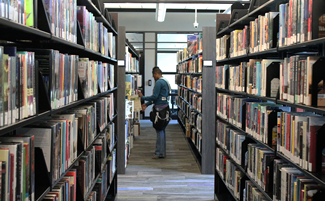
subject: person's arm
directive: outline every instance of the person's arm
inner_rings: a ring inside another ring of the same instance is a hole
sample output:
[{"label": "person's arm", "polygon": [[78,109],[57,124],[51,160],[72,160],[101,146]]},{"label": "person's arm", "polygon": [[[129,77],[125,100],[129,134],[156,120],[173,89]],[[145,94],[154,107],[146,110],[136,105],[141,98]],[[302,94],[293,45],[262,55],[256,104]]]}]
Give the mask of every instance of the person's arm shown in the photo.
[{"label": "person's arm", "polygon": [[143,96],[142,95],[141,100],[146,101],[148,102],[144,103],[148,106],[152,104],[157,100],[160,92],[161,86],[161,82],[156,82],[153,93],[151,96]]}]

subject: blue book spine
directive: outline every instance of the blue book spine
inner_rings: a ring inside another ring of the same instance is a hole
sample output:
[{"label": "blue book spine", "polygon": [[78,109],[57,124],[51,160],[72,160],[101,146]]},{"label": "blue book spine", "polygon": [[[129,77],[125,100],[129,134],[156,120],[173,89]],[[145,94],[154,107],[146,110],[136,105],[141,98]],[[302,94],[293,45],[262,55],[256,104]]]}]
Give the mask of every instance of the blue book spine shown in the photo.
[{"label": "blue book spine", "polygon": [[261,64],[260,62],[256,62],[257,72],[257,76],[256,74],[257,78],[256,77],[257,81],[256,86],[257,94],[255,95],[261,95],[261,75],[262,77],[261,72]]}]

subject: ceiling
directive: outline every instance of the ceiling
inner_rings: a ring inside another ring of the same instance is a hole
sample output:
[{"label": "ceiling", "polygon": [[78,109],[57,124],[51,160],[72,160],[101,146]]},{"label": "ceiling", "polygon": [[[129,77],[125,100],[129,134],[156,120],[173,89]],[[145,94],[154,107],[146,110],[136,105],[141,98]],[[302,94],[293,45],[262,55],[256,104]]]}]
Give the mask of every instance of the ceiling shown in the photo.
[{"label": "ceiling", "polygon": [[[166,9],[195,9],[195,8],[199,10],[224,10],[230,7],[232,5],[230,4],[203,4],[183,3],[166,3],[165,5]],[[107,8],[116,9],[156,9],[156,3],[105,3],[105,7]]]}]

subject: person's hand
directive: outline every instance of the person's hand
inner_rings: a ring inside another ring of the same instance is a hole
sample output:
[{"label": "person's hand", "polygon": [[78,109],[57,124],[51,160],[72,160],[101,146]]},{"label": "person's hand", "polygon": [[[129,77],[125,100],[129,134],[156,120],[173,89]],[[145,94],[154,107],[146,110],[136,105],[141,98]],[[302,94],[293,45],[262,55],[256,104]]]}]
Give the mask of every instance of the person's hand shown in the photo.
[{"label": "person's hand", "polygon": [[143,95],[141,92],[138,92],[138,96],[141,98]]},{"label": "person's hand", "polygon": [[147,106],[146,104],[142,104],[141,108],[142,106],[142,111],[146,111],[144,110],[148,107]]}]

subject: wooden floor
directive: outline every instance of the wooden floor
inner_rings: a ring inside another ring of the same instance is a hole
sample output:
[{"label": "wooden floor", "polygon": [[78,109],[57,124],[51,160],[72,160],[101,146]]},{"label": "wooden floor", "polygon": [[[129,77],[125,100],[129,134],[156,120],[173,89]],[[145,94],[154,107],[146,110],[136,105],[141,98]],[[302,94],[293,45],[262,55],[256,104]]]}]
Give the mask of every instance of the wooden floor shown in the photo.
[{"label": "wooden floor", "polygon": [[166,130],[167,139],[166,143],[167,149],[166,154],[166,158],[162,159],[150,159],[154,152],[156,139],[156,134],[150,121],[141,121],[141,135],[135,138],[134,142],[134,146],[131,153],[125,175],[118,175],[118,191],[116,201],[195,201],[210,201],[214,200],[214,175],[202,175],[188,144],[180,127],[177,122],[173,120],[168,126]]}]

